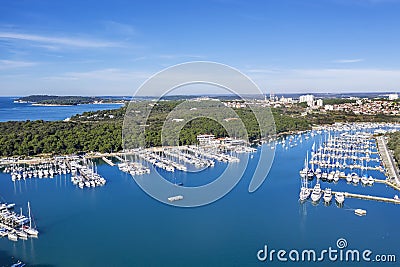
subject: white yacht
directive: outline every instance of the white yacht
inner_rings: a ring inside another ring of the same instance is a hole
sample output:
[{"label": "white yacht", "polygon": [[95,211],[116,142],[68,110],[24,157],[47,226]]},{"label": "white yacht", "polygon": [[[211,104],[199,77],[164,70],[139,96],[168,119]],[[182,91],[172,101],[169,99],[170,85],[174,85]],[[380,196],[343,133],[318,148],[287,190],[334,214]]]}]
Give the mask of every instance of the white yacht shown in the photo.
[{"label": "white yacht", "polygon": [[349,183],[353,182],[352,181],[352,176],[349,172],[346,177],[346,181]]},{"label": "white yacht", "polygon": [[372,186],[374,183],[374,178],[371,176],[369,176],[368,181],[368,185]]},{"label": "white yacht", "polygon": [[366,175],[365,175],[361,178],[361,182],[363,185],[367,185],[368,183],[368,179]]},{"label": "white yacht", "polygon": [[320,168],[317,168],[315,172],[315,175],[317,179],[320,179],[322,176],[322,172]]},{"label": "white yacht", "polygon": [[360,180],[360,178],[356,173],[352,173],[351,175],[352,177],[352,181],[354,184],[358,184]]},{"label": "white yacht", "polygon": [[17,241],[18,240],[18,236],[13,232],[8,232],[8,239],[12,241]]},{"label": "white yacht", "polygon": [[15,233],[19,238],[27,240],[26,239],[28,238],[28,234],[25,232],[23,228],[20,230],[15,230]]},{"label": "white yacht", "polygon": [[338,204],[343,204],[344,200],[345,200],[344,193],[342,192],[336,192],[335,195],[335,199]]},{"label": "white yacht", "polygon": [[336,174],[332,171],[328,174],[327,179],[329,182],[332,182],[334,178],[334,174]]},{"label": "white yacht", "polygon": [[340,172],[338,171],[337,170],[334,174],[334,175],[333,179],[336,184],[338,182],[340,177],[339,178]]},{"label": "white yacht", "polygon": [[324,192],[324,194],[323,198],[325,203],[327,203],[331,202],[332,198],[332,190],[330,188],[326,188]]},{"label": "white yacht", "polygon": [[306,200],[308,200],[306,199],[310,196],[310,192],[311,193],[309,188],[303,187],[301,187],[300,193],[299,197],[301,202],[302,200],[302,202]]},{"label": "white yacht", "polygon": [[318,183],[314,186],[311,196],[312,201],[317,202],[319,201],[322,195],[322,193],[321,188],[319,183],[317,182]]},{"label": "white yacht", "polygon": [[312,180],[314,177],[314,173],[310,168],[307,173],[307,176],[309,180]]},{"label": "white yacht", "polygon": [[365,216],[367,213],[367,211],[363,209],[355,209],[355,211],[354,211],[356,215],[361,216]]}]

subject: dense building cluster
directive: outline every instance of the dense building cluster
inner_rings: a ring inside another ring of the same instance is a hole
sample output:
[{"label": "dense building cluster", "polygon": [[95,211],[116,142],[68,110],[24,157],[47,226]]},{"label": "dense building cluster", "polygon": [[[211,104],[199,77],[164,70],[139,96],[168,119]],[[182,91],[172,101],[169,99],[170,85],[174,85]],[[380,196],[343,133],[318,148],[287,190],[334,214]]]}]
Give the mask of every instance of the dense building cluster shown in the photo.
[{"label": "dense building cluster", "polygon": [[330,111],[334,111],[351,112],[355,114],[372,115],[382,114],[389,115],[400,115],[400,108],[399,103],[392,101],[381,100],[361,99],[363,100],[358,100],[354,103],[346,103],[330,105],[324,105],[325,110]]}]

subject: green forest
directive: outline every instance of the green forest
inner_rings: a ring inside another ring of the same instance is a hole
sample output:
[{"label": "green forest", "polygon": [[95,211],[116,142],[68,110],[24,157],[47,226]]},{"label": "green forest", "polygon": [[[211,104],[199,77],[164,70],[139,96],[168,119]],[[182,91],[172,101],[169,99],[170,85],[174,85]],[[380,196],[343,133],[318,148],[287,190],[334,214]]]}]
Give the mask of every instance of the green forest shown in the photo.
[{"label": "green forest", "polygon": [[[0,156],[11,156],[15,155],[30,156],[41,154],[67,154],[92,151],[101,152],[110,152],[122,150],[122,126],[127,108],[126,106],[119,109],[88,112],[74,116],[68,122],[60,121],[51,122],[47,121],[0,122]],[[275,123],[276,133],[280,134],[311,129],[313,124],[328,124],[337,121],[391,121],[394,117],[352,115],[339,113],[325,114],[309,114],[305,116],[300,115],[301,110],[297,106],[295,110],[277,109],[271,109]],[[145,101],[139,102],[139,106],[148,108],[152,106],[151,111],[146,123],[144,134],[146,147],[161,145],[161,130],[168,115],[178,105],[184,101],[172,100],[174,101],[161,101],[157,103]],[[227,131],[222,125],[211,119],[205,118],[198,118],[186,121],[179,133],[179,144],[193,144],[197,142],[196,138],[198,134],[210,133],[218,137],[227,137]],[[244,124],[250,142],[257,142],[260,138],[260,133],[257,121],[250,108],[233,109]],[[396,135],[391,139],[390,144],[394,149],[398,159],[400,138]],[[137,110],[130,110],[129,112],[140,114]]]},{"label": "green forest", "polygon": [[16,99],[16,101],[33,103],[49,105],[69,105],[88,104],[96,102],[112,102],[112,99],[99,97],[95,97],[73,96],[63,96],[43,95],[29,95],[31,96],[27,96]]},{"label": "green forest", "polygon": [[39,120],[40,121],[12,122],[4,122],[0,123],[0,130],[2,134],[0,136],[0,155],[4,156],[19,155],[25,155],[30,156],[40,154],[68,154],[72,153],[93,151],[106,152],[121,150],[121,122],[96,123],[66,122],[59,121],[51,122]]}]

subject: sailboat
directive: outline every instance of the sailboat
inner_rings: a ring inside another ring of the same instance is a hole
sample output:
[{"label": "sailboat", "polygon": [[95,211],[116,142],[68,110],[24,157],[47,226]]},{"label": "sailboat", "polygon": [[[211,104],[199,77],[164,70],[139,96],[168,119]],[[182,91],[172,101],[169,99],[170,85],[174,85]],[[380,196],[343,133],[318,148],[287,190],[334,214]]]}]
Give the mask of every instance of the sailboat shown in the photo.
[{"label": "sailboat", "polygon": [[362,185],[364,185],[364,186],[368,184],[367,168],[367,162],[365,168],[363,165],[363,160],[362,162],[362,168],[366,170],[364,175],[362,176],[361,181]]},{"label": "sailboat", "polygon": [[308,187],[308,183],[306,178],[304,178],[306,177],[302,178],[302,184],[299,197],[300,201],[303,202],[309,197],[311,192],[309,188]]},{"label": "sailboat", "polygon": [[306,177],[308,171],[307,164],[308,166],[307,159],[305,159],[304,164],[304,168],[299,172],[301,177],[303,178]]},{"label": "sailboat", "polygon": [[312,169],[308,168],[308,151],[307,153],[307,176],[309,180],[312,180],[314,177],[314,165],[312,160],[311,168]]},{"label": "sailboat", "polygon": [[29,223],[29,227],[27,226],[23,226],[23,230],[28,234],[32,236],[33,236],[37,237],[39,233],[36,229],[32,227],[32,220],[31,215],[30,204],[28,200],[28,209]]},{"label": "sailboat", "polygon": [[9,231],[8,234],[8,239],[12,241],[16,241],[18,240],[18,236],[14,233],[16,231]]}]

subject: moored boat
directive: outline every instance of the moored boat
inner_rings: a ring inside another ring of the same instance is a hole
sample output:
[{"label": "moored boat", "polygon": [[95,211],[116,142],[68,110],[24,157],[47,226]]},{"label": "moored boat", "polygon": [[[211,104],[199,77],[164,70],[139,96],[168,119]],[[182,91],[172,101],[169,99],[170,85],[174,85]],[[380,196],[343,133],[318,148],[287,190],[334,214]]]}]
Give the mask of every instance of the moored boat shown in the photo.
[{"label": "moored boat", "polygon": [[322,193],[321,188],[319,183],[317,181],[317,183],[314,187],[311,194],[311,198],[313,202],[318,202],[320,199],[322,195]]},{"label": "moored boat", "polygon": [[336,192],[335,195],[335,199],[338,204],[343,204],[345,199],[344,193],[342,192]]},{"label": "moored boat", "polygon": [[331,202],[332,198],[332,190],[330,188],[326,188],[324,191],[324,194],[323,199],[325,203],[327,203]]}]

